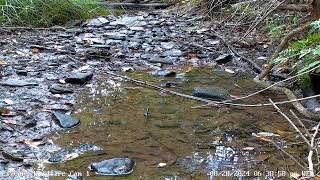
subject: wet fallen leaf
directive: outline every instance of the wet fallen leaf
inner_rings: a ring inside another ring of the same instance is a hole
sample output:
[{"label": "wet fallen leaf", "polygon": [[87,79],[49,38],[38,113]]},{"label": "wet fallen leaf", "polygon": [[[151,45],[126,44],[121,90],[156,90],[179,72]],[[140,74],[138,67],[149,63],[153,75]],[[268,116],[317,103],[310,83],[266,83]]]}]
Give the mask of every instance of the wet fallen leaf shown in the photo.
[{"label": "wet fallen leaf", "polygon": [[10,112],[10,110],[6,108],[0,108],[0,115],[7,114],[11,113]]},{"label": "wet fallen leaf", "polygon": [[159,168],[162,168],[166,166],[168,164],[166,163],[160,163],[156,166]]},{"label": "wet fallen leaf", "polygon": [[3,100],[6,104],[11,105],[15,103],[10,99],[5,99]]},{"label": "wet fallen leaf", "polygon": [[7,63],[5,61],[1,60],[0,61],[0,66],[3,65],[7,65]]},{"label": "wet fallen leaf", "polygon": [[227,68],[225,68],[225,72],[232,74],[234,74],[236,73],[232,70]]},{"label": "wet fallen leaf", "polygon": [[185,72],[186,73],[187,73],[193,70],[193,67],[189,66],[189,68],[188,66]]},{"label": "wet fallen leaf", "polygon": [[264,154],[259,154],[261,155],[256,156],[255,159],[256,160],[259,162],[262,162],[268,159],[268,156]]},{"label": "wet fallen leaf", "polygon": [[260,136],[256,136],[257,140],[268,142],[272,142],[272,139],[267,137]]},{"label": "wet fallen leaf", "polygon": [[7,124],[11,124],[16,125],[17,123],[17,121],[13,119],[9,120],[3,120],[3,122]]},{"label": "wet fallen leaf", "polygon": [[36,48],[32,48],[32,53],[35,54],[40,53],[40,49]]},{"label": "wet fallen leaf", "polygon": [[24,140],[24,143],[30,147],[33,148],[40,148],[38,146],[44,143],[41,141],[36,141],[28,140]]},{"label": "wet fallen leaf", "polygon": [[299,179],[301,176],[299,173],[295,172],[290,172],[290,177],[294,179]]},{"label": "wet fallen leaf", "polygon": [[252,147],[244,147],[246,148],[242,148],[242,150],[247,151],[252,151],[256,148]]}]

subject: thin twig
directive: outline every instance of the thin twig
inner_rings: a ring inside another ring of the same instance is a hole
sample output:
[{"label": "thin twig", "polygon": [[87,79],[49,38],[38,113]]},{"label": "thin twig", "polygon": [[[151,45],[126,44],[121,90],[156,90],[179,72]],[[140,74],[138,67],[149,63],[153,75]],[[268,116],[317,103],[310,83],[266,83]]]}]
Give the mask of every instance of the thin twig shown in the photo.
[{"label": "thin twig", "polygon": [[312,138],[311,134],[309,132],[298,116],[290,109],[289,112],[290,110],[290,112],[295,118],[304,129],[307,134],[309,138]]},{"label": "thin twig", "polygon": [[[138,84],[139,85],[149,87],[164,92],[175,95],[191,99],[206,103],[213,106],[224,105],[230,106],[245,107],[255,107],[272,106],[272,104],[270,103],[250,104],[241,104],[231,103],[220,101],[216,101],[198,97],[190,95],[180,93],[170,90],[151,84],[144,81],[142,81],[125,76],[113,73],[109,71],[107,71],[106,74],[107,74],[125,79]],[[290,103],[305,100],[317,97],[320,97],[320,94],[319,94],[317,95],[291,100],[276,102],[273,103],[276,104],[276,105]]]},{"label": "thin twig", "polygon": [[305,142],[308,146],[310,150],[311,149],[313,148],[309,141],[306,138],[303,134],[292,121],[286,114],[282,112],[280,108],[276,105],[275,105],[273,101],[269,98],[269,100],[270,102],[277,111],[279,113],[287,120],[294,129],[298,132],[301,137]]}]

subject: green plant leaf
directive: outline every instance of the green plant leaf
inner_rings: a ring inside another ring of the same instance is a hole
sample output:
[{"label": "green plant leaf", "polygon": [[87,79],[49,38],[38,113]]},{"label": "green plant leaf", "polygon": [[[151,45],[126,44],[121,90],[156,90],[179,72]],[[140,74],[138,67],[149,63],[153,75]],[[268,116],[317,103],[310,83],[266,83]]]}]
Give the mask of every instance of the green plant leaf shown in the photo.
[{"label": "green plant leaf", "polygon": [[315,67],[320,64],[320,61],[315,61],[311,63],[306,66],[297,72],[299,74],[308,70]]}]

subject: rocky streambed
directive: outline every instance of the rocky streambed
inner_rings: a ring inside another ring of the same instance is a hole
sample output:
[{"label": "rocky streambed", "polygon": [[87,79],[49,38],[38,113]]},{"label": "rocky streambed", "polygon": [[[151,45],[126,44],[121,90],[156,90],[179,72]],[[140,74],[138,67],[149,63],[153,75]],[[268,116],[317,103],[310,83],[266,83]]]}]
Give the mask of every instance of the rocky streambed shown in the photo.
[{"label": "rocky streambed", "polygon": [[[210,31],[210,25],[197,16],[177,16],[174,12],[166,11],[157,12],[141,12],[119,16],[100,17],[73,27],[54,27],[49,29],[7,30],[1,29],[0,52],[0,107],[2,155],[0,165],[3,178],[11,174],[14,178],[27,179],[35,175],[41,180],[52,176],[66,176],[71,179],[77,176],[92,176],[89,178],[104,179],[103,175],[129,175],[124,178],[140,178],[147,179],[158,178],[173,179],[178,178],[187,179],[191,177],[208,178],[214,171],[261,170],[277,170],[281,167],[287,167],[291,170],[300,170],[294,162],[282,159],[275,148],[258,140],[252,133],[256,134],[260,132],[278,138],[279,145],[284,142],[283,138],[295,138],[294,134],[287,130],[287,124],[270,109],[231,109],[226,107],[216,108],[191,108],[200,104],[195,101],[140,87],[105,73],[111,71],[146,81],[187,94],[219,100],[227,100],[232,96],[243,95],[258,89],[251,79],[247,66],[236,57],[223,50],[221,42]],[[256,97],[253,102],[262,101],[273,94],[265,94]],[[297,146],[291,150],[302,154],[305,147]],[[264,55],[265,51],[259,51],[260,55]],[[272,97],[279,100],[283,97]],[[201,46],[211,49],[204,50]]]}]

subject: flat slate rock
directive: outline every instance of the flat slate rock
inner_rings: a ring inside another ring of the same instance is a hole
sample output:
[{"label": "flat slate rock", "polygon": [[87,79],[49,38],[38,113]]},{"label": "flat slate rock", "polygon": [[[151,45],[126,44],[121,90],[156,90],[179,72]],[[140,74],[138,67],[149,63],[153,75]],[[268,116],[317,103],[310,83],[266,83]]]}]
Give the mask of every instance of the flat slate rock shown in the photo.
[{"label": "flat slate rock", "polygon": [[55,119],[58,123],[59,126],[63,128],[73,128],[80,124],[80,121],[68,115],[55,111],[54,110],[53,115]]},{"label": "flat slate rock", "polygon": [[228,54],[221,54],[223,55],[219,55],[215,60],[218,64],[225,64],[231,61],[232,61],[233,57],[232,55]]},{"label": "flat slate rock", "polygon": [[169,64],[173,64],[173,60],[172,60],[165,58],[156,57],[152,57],[147,61],[150,63],[156,63]]},{"label": "flat slate rock", "polygon": [[39,84],[32,82],[28,82],[24,80],[14,79],[7,79],[6,81],[2,82],[0,82],[1,85],[4,86],[17,87],[32,86],[36,86]]},{"label": "flat slate rock", "polygon": [[89,169],[97,174],[107,176],[116,176],[127,175],[131,173],[132,172],[136,162],[128,158],[111,158],[113,159],[109,159],[94,163],[91,164],[89,168]]},{"label": "flat slate rock", "polygon": [[65,82],[73,84],[83,84],[90,80],[91,80],[92,76],[93,78],[93,74],[92,72],[88,72],[84,73],[80,72],[78,73],[74,73],[69,75],[65,80]]},{"label": "flat slate rock", "polygon": [[59,94],[70,93],[74,93],[72,92],[74,91],[69,88],[63,85],[59,84],[54,84],[50,86],[49,91],[53,94]]},{"label": "flat slate rock", "polygon": [[230,95],[229,94],[225,89],[218,87],[212,86],[208,86],[210,87],[195,87],[193,90],[192,95],[195,96],[205,98],[209,98],[215,100],[221,100],[219,101],[231,99]]}]

